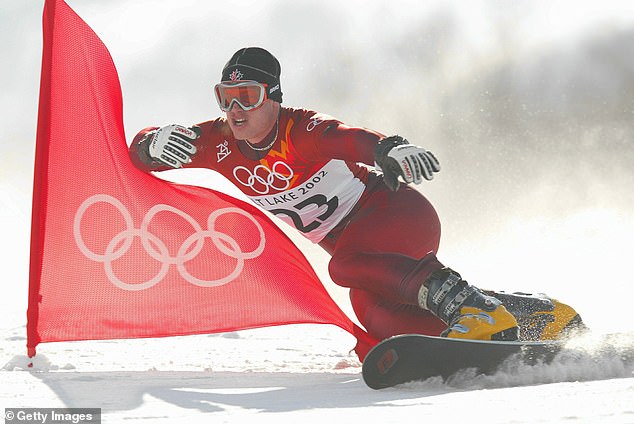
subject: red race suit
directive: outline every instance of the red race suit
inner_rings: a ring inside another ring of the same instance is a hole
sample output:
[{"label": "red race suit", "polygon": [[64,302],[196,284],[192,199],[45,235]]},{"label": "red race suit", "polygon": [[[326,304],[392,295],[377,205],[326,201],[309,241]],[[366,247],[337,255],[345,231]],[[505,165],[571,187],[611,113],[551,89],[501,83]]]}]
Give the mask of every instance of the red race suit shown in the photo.
[{"label": "red race suit", "polygon": [[[184,167],[213,169],[227,178],[257,205],[280,218],[331,254],[329,272],[334,282],[350,289],[352,305],[359,320],[371,335],[379,339],[405,333],[439,334],[446,326],[429,312],[420,308],[417,299],[420,286],[431,273],[442,266],[436,258],[440,237],[440,222],[432,205],[421,193],[404,184],[395,192],[390,191],[373,169],[375,145],[384,136],[371,130],[347,126],[332,117],[311,111],[282,107],[276,128],[277,139],[267,152],[255,150],[245,141],[235,139],[225,118],[199,123],[200,136],[194,143],[198,151]],[[151,127],[139,132],[130,147],[130,155],[136,166],[147,172],[172,169],[166,165],[148,158],[144,135],[157,128]]]}]

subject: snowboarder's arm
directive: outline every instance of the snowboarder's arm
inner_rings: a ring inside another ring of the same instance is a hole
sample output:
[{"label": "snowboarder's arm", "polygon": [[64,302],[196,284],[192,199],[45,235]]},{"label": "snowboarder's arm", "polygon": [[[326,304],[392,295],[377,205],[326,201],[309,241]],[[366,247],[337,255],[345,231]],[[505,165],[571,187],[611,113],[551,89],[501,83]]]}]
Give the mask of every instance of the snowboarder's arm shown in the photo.
[{"label": "snowboarder's arm", "polygon": [[384,172],[384,181],[393,192],[398,189],[398,176],[402,177],[406,183],[420,184],[424,179],[429,180],[433,179],[433,174],[440,171],[440,164],[433,154],[420,146],[412,145],[406,140],[399,136],[386,137],[377,132],[363,128],[349,127],[340,123],[333,123],[325,129],[318,144],[319,153],[326,157],[362,163],[375,166],[378,170]]}]

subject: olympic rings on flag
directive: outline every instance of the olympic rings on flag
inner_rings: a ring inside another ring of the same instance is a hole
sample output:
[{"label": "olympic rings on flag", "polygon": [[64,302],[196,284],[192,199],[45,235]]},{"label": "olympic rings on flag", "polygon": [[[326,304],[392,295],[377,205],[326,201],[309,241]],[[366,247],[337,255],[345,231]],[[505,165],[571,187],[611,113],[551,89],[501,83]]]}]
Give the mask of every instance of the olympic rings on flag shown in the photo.
[{"label": "olympic rings on flag", "polygon": [[[243,166],[238,166],[233,170],[233,174],[237,181],[243,185],[249,187],[257,193],[263,195],[268,194],[271,188],[280,191],[286,190],[290,187],[291,181],[294,175],[293,171],[286,162],[278,161],[273,164],[271,169],[262,164],[258,165],[251,171],[247,168]],[[247,177],[246,181],[242,180],[238,175],[238,171],[246,172]],[[280,167],[285,169],[287,175],[277,171]],[[263,171],[264,176],[260,175]],[[258,184],[258,188],[256,188],[256,184]],[[264,186],[261,189],[259,186]]]},{"label": "olympic rings on flag", "polygon": [[[163,204],[158,204],[151,208],[143,218],[140,228],[135,228],[132,216],[127,208],[117,198],[104,194],[98,194],[88,198],[81,204],[76,213],[73,226],[73,234],[79,250],[88,258],[94,261],[104,263],[104,269],[108,280],[121,289],[132,291],[145,290],[159,283],[166,275],[171,265],[176,265],[178,272],[188,282],[199,287],[216,287],[224,285],[236,279],[243,270],[245,260],[256,258],[263,252],[265,245],[265,237],[264,230],[252,215],[236,207],[218,209],[210,214],[207,221],[207,227],[205,231],[194,218],[177,208]],[[113,237],[107,245],[103,254],[94,253],[86,244],[81,233],[81,224],[84,215],[89,208],[98,203],[106,203],[112,205],[121,213],[125,223],[125,229]],[[142,246],[149,256],[161,263],[161,267],[154,277],[142,283],[127,283],[119,279],[113,271],[112,263],[127,253],[131,246],[135,236],[140,238]],[[237,260],[234,270],[227,276],[214,280],[202,280],[190,274],[184,264],[196,257],[202,250],[205,238],[210,238],[218,250],[224,254]],[[158,237],[150,232],[148,228],[153,218],[160,212],[171,212],[181,217],[192,226],[194,233],[185,240],[179,248],[176,256],[171,256],[165,243]],[[215,229],[216,219],[228,213],[236,213],[249,219],[258,229],[260,241],[257,247],[251,252],[243,252],[235,239],[230,236]]]}]

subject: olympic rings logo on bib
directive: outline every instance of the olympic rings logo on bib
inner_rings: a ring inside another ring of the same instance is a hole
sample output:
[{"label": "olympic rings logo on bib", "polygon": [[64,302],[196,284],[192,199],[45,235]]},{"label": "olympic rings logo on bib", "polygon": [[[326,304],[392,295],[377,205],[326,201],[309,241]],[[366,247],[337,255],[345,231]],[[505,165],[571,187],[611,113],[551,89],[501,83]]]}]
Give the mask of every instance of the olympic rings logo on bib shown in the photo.
[{"label": "olympic rings logo on bib", "polygon": [[[166,275],[171,265],[175,265],[182,278],[193,285],[203,287],[216,287],[224,285],[236,279],[242,272],[245,260],[256,258],[263,252],[265,245],[265,235],[263,229],[253,216],[239,208],[224,208],[216,210],[209,215],[205,231],[193,217],[178,209],[164,204],[158,204],[151,208],[144,217],[139,228],[135,228],[132,216],[126,207],[117,198],[104,194],[98,194],[86,199],[77,210],[74,221],[73,232],[76,243],[80,251],[88,258],[94,261],[103,263],[106,275],[110,282],[122,289],[132,291],[145,290],[159,283]],[[107,245],[104,254],[98,254],[89,249],[81,235],[81,225],[84,215],[89,208],[98,203],[105,203],[114,206],[121,214],[125,222],[125,229],[113,237]],[[161,268],[153,278],[141,283],[126,283],[115,275],[112,264],[128,252],[135,237],[139,237],[143,248],[149,256],[161,263]],[[226,276],[215,280],[202,280],[190,274],[185,267],[185,263],[195,258],[202,250],[205,238],[210,238],[218,250],[224,254],[237,260],[234,270]],[[181,217],[192,226],[194,232],[183,242],[175,256],[170,255],[167,245],[158,237],[150,232],[148,228],[151,221],[159,212],[171,212]],[[257,247],[252,252],[243,252],[235,239],[230,236],[215,229],[215,221],[223,215],[233,213],[239,214],[249,219],[258,229],[260,239]]]},{"label": "olympic rings logo on bib", "polygon": [[[239,183],[250,188],[255,192],[262,195],[268,194],[271,188],[278,191],[283,191],[289,188],[294,174],[292,169],[285,163],[281,161],[276,161],[270,170],[266,165],[257,165],[252,171],[243,166],[237,166],[233,171],[233,175]],[[279,171],[285,171],[285,174]]]}]

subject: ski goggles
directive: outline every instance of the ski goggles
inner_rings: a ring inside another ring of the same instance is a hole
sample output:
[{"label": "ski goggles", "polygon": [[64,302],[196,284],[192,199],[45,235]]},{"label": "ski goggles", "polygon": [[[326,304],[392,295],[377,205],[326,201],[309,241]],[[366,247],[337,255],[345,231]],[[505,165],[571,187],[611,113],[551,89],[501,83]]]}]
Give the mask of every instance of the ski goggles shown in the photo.
[{"label": "ski goggles", "polygon": [[240,82],[222,82],[215,85],[214,90],[215,96],[221,110],[225,112],[231,110],[235,102],[245,111],[253,110],[261,106],[268,97],[267,92],[267,85],[254,81],[242,81]]}]

